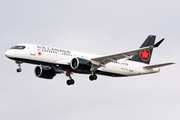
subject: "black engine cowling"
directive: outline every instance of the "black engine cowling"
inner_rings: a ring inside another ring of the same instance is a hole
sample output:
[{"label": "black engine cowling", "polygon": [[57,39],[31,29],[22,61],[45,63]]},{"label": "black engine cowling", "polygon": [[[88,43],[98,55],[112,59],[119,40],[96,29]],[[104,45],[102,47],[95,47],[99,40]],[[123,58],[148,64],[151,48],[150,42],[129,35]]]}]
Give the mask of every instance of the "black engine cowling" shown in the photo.
[{"label": "black engine cowling", "polygon": [[52,79],[56,74],[56,72],[54,71],[55,70],[48,66],[37,66],[35,69],[35,74],[36,76],[41,78]]},{"label": "black engine cowling", "polygon": [[71,68],[76,70],[83,71],[90,71],[91,67],[92,64],[90,63],[92,62],[86,59],[80,58],[73,58],[71,61]]}]

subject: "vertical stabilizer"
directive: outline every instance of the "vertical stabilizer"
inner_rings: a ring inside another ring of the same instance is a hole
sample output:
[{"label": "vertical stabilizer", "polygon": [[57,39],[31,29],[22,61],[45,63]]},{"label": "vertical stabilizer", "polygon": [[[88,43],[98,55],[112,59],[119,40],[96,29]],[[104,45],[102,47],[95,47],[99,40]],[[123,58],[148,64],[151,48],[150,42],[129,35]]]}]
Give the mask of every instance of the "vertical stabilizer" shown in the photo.
[{"label": "vertical stabilizer", "polygon": [[[151,58],[153,50],[154,49],[147,49],[149,50],[140,51],[139,54],[133,56],[131,60],[134,61],[140,62],[148,64],[150,63]],[[152,45],[154,45],[154,41],[155,43],[156,36],[152,35],[149,35],[142,45],[141,44],[140,48],[146,47]]]}]

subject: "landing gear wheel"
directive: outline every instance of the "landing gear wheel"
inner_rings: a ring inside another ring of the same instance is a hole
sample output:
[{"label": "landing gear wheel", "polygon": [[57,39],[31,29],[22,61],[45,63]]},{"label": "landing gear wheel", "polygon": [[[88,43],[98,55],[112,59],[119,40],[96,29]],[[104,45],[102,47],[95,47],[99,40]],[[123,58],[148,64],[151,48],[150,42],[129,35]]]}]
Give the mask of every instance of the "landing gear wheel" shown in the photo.
[{"label": "landing gear wheel", "polygon": [[72,85],[76,82],[72,79],[68,80],[67,80],[66,84],[67,82],[67,85]]},{"label": "landing gear wheel", "polygon": [[89,78],[92,82],[93,80],[93,75],[90,75]]},{"label": "landing gear wheel", "polygon": [[16,61],[17,65],[18,63],[19,68],[16,70],[18,73],[22,71],[21,66],[21,64],[24,62],[20,61]]},{"label": "landing gear wheel", "polygon": [[72,74],[71,71],[67,71],[66,74],[66,76],[70,77],[69,78],[69,80],[67,80],[67,83],[66,81],[67,85],[72,85],[76,82],[72,79],[71,74]]},{"label": "landing gear wheel", "polygon": [[70,81],[70,82],[72,86],[75,82],[72,78]]},{"label": "landing gear wheel", "polygon": [[89,78],[91,81],[96,80],[97,79],[97,75],[90,75]]},{"label": "landing gear wheel", "polygon": [[97,81],[97,75],[93,75],[95,81],[96,79]]},{"label": "landing gear wheel", "polygon": [[20,68],[18,69],[17,70],[18,73],[22,71],[22,69]]}]

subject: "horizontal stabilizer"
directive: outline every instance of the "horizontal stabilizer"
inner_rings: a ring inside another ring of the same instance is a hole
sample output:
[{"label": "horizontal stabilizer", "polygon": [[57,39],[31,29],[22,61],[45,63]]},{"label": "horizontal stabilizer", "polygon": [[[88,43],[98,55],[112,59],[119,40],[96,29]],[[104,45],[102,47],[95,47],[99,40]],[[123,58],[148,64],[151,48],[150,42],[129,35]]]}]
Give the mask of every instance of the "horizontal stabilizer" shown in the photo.
[{"label": "horizontal stabilizer", "polygon": [[149,69],[161,67],[173,64],[176,64],[174,63],[163,63],[165,64],[160,64],[147,66],[143,67],[144,68]]}]

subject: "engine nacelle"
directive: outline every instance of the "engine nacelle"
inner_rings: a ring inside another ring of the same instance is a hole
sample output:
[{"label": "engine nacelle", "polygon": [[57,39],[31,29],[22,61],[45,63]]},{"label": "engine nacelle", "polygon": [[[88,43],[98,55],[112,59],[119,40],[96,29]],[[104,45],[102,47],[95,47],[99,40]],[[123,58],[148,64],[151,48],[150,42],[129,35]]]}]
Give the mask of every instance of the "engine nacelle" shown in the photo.
[{"label": "engine nacelle", "polygon": [[56,72],[54,71],[55,70],[48,66],[37,66],[35,69],[35,74],[36,76],[41,78],[52,79],[56,74]]},{"label": "engine nacelle", "polygon": [[90,71],[91,67],[92,64],[90,63],[92,62],[86,59],[80,58],[73,58],[71,61],[71,68],[76,70],[83,71]]}]

